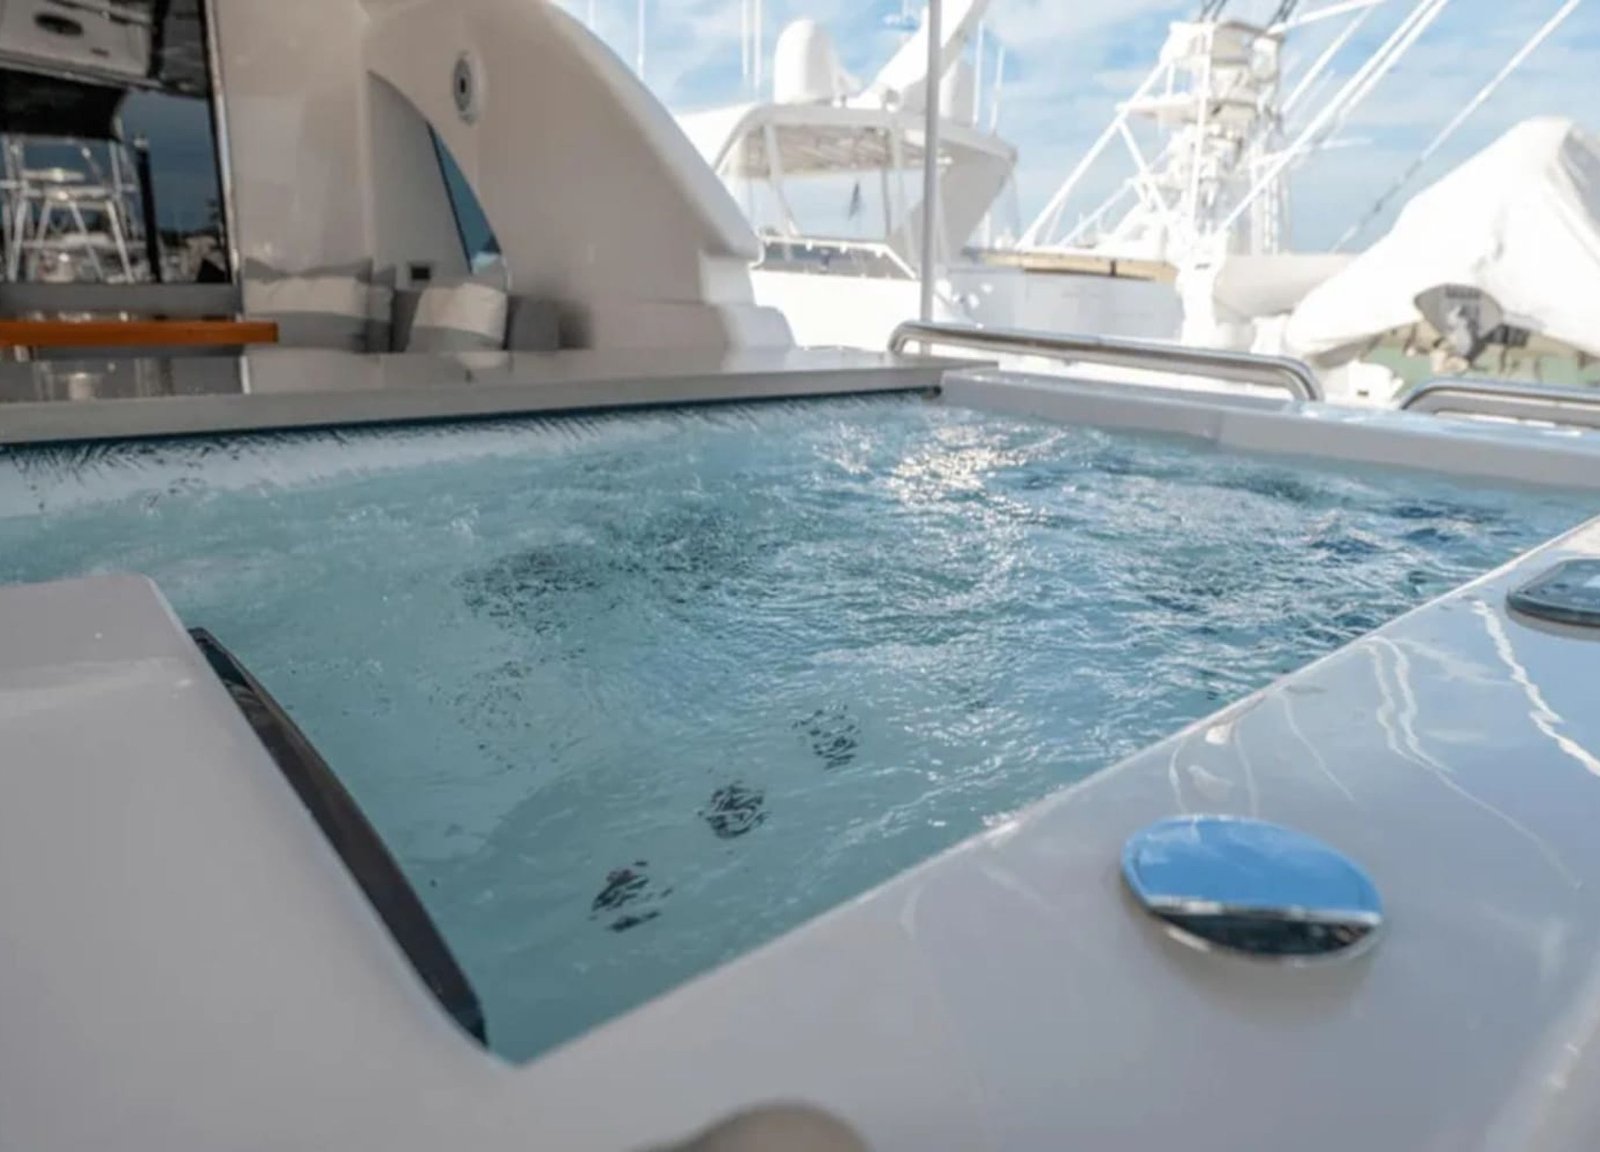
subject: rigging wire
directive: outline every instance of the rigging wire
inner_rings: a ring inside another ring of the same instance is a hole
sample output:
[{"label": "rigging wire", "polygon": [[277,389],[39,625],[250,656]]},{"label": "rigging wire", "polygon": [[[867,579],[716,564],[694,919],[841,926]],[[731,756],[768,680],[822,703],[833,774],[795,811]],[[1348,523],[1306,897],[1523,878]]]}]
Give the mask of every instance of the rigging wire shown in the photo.
[{"label": "rigging wire", "polygon": [[1555,14],[1520,48],[1491,80],[1450,120],[1371,206],[1366,213],[1348,228],[1331,249],[1337,253],[1359,235],[1384,211],[1392,200],[1497,90],[1566,20],[1583,0],[1566,0]]}]

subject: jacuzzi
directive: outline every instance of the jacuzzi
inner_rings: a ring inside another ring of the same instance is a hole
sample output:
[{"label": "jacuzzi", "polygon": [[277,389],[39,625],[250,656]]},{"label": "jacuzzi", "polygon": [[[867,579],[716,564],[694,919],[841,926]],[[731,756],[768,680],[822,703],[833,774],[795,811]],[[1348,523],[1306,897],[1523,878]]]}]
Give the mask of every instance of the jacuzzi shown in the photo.
[{"label": "jacuzzi", "polygon": [[[581,387],[521,364],[365,357],[330,409],[365,427],[319,428],[317,390],[267,381],[332,379],[341,364],[275,356],[246,363],[249,387],[172,389],[167,400],[76,402],[77,438],[56,433],[74,404],[20,404],[0,466],[0,731],[11,756],[0,801],[0,1116],[0,1145],[80,1147],[138,1139],[215,1145],[244,1130],[307,1146],[627,1148],[657,1146],[749,1105],[799,1101],[843,1117],[873,1148],[1202,1147],[1346,1147],[1355,1116],[1376,1147],[1573,1147],[1594,1008],[1600,749],[1591,632],[1513,613],[1504,597],[1561,559],[1599,553],[1600,449],[1587,434],[1027,377],[933,362],[618,369]],[[1386,923],[1369,952],[1337,963],[1289,966],[1188,947],[1135,907],[1119,874],[1123,841],[1154,820],[1187,812],[1265,818],[1309,832],[1362,864],[1383,896]],[[204,629],[339,780],[475,994],[488,1046],[475,1038],[326,821],[189,630]]]}]

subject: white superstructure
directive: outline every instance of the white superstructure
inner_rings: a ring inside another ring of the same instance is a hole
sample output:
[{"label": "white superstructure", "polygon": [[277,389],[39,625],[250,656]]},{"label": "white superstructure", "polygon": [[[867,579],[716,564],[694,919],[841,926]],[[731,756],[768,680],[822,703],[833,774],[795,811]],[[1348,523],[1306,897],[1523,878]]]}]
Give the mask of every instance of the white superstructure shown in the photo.
[{"label": "white superstructure", "polygon": [[[812,20],[796,20],[779,34],[772,59],[770,96],[738,105],[679,115],[680,123],[702,155],[742,203],[764,242],[764,262],[753,276],[757,298],[787,314],[801,344],[883,347],[896,323],[917,312],[924,208],[921,191],[929,58],[938,60],[940,99],[939,187],[933,245],[940,274],[963,261],[963,248],[990,218],[1012,178],[1017,151],[994,131],[1000,63],[992,63],[993,89],[980,89],[982,19],[990,0],[958,0],[945,4],[939,44],[930,54],[925,21],[869,80],[848,75],[827,29]],[[947,279],[935,298],[939,319],[975,318]],[[819,202],[835,220],[841,207],[854,235],[814,223]],[[762,62],[759,42],[746,50],[746,61]]]},{"label": "white superstructure", "polygon": [[[1264,253],[1277,252],[1283,243],[1287,188],[1279,172],[1252,195],[1276,152],[1285,111],[1282,87],[1282,53],[1287,29],[1220,20],[1199,20],[1172,24],[1157,64],[1020,239],[1024,248],[1101,249],[1127,256],[1180,264],[1219,249]],[[1065,212],[1105,152],[1123,148],[1135,171],[1113,194],[1070,224]],[[1141,143],[1139,135],[1154,136],[1154,143]]]}]

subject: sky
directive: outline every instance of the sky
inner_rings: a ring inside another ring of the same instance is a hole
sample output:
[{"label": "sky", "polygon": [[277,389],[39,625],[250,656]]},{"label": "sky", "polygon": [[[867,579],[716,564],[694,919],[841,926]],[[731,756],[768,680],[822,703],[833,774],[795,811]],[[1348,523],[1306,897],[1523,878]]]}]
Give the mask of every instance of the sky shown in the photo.
[{"label": "sky", "polygon": [[[1008,47],[998,131],[1019,148],[1017,188],[1023,224],[1032,219],[1154,64],[1170,22],[1194,16],[1200,0],[991,0],[987,31]],[[1336,146],[1300,166],[1292,183],[1291,236],[1296,248],[1329,248],[1399,176],[1426,144],[1560,5],[1558,0],[1453,0],[1433,26],[1336,136]],[[1437,178],[1521,120],[1534,115],[1563,115],[1600,134],[1600,0],[1587,0],[1406,187],[1407,195]],[[740,7],[737,0],[644,0],[648,27],[644,80],[664,102],[677,111],[747,100],[740,69]],[[902,0],[766,0],[767,59],[779,31],[791,20],[810,17],[829,28],[848,72],[869,78],[904,37],[885,20],[902,12]],[[637,0],[561,0],[580,19],[594,11],[598,33],[631,65],[635,60]],[[1414,0],[1388,0],[1336,60],[1333,83],[1351,74],[1408,13]],[[1341,25],[1331,20],[1290,43],[1287,60],[1291,73],[1316,57]],[[1128,173],[1110,163],[1097,169],[1079,206],[1089,210]],[[1229,14],[1259,21],[1271,15],[1277,0],[1233,0]],[[1363,240],[1371,240],[1393,221],[1393,207],[1373,222]],[[1303,11],[1326,1],[1304,0]]]}]

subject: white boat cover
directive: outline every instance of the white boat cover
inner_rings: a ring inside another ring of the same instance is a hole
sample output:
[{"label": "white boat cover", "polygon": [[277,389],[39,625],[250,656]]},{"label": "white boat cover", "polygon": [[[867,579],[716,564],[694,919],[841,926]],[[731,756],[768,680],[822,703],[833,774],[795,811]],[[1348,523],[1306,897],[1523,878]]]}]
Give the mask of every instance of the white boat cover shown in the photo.
[{"label": "white boat cover", "polygon": [[1346,254],[1281,252],[1268,254],[1229,254],[1217,270],[1212,288],[1216,305],[1224,313],[1237,318],[1250,320],[1289,314],[1314,290],[1348,267],[1355,257]]},{"label": "white boat cover", "polygon": [[1414,301],[1419,294],[1441,284],[1472,286],[1490,295],[1505,311],[1507,322],[1589,354],[1600,356],[1600,142],[1567,119],[1549,117],[1526,120],[1418,195],[1401,212],[1392,230],[1342,271],[1311,292],[1293,312],[1285,337],[1295,353],[1332,362],[1353,355],[1372,338],[1422,322]]}]

